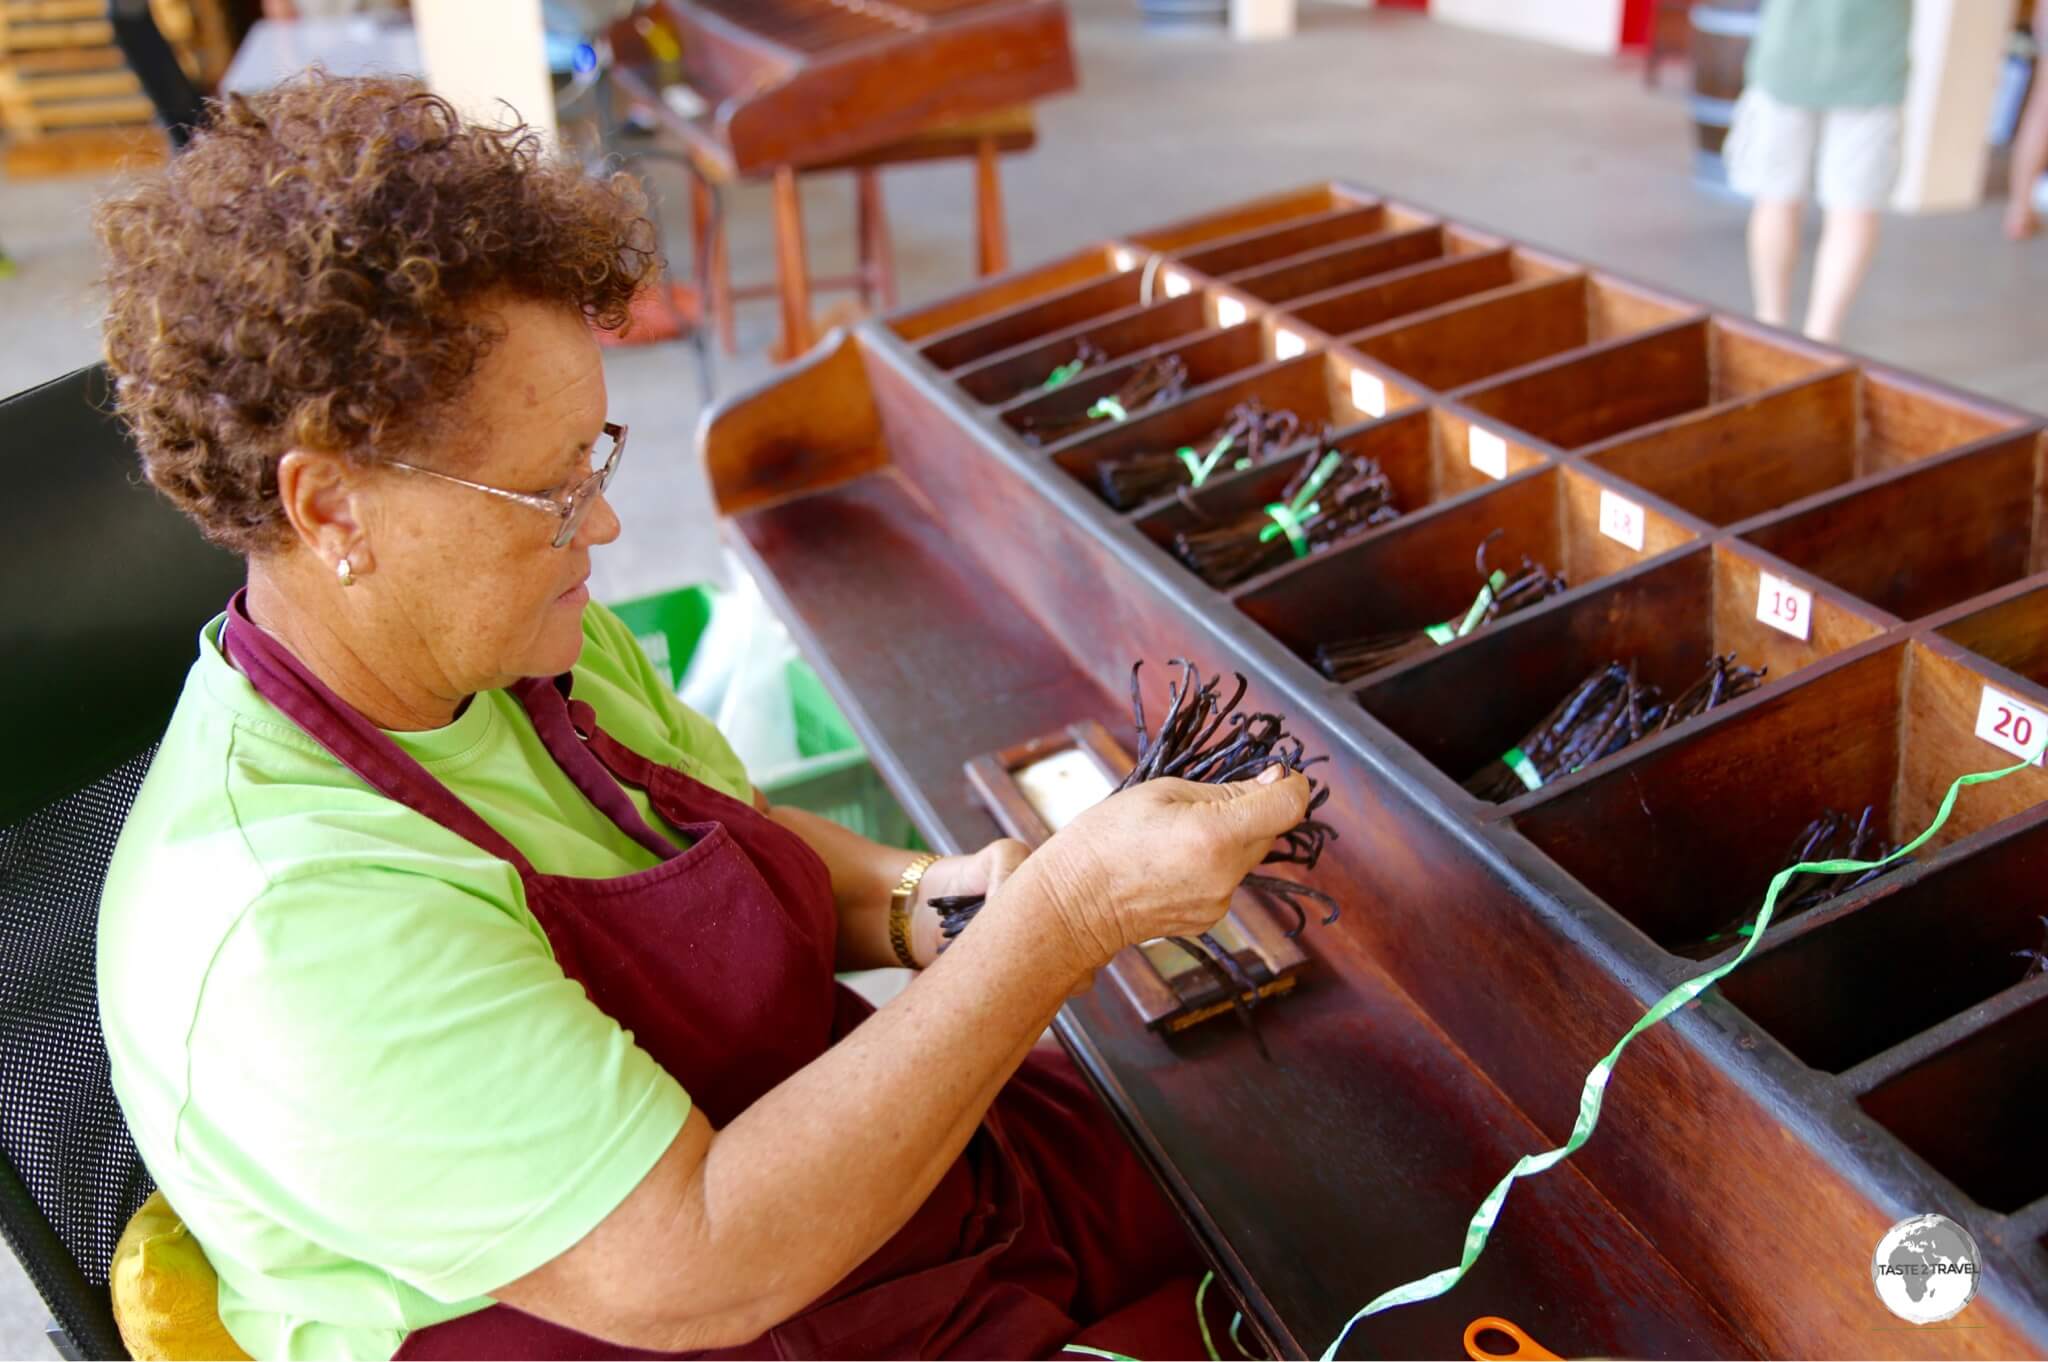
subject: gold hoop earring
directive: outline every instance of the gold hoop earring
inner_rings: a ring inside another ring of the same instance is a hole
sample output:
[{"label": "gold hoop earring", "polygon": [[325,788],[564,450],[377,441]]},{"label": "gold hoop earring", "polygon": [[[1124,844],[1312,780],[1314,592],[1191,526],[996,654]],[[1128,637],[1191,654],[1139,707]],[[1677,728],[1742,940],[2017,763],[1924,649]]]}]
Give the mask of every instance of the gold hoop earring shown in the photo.
[{"label": "gold hoop earring", "polygon": [[348,558],[344,557],[338,563],[336,567],[336,574],[340,584],[344,589],[355,584],[355,578]]}]

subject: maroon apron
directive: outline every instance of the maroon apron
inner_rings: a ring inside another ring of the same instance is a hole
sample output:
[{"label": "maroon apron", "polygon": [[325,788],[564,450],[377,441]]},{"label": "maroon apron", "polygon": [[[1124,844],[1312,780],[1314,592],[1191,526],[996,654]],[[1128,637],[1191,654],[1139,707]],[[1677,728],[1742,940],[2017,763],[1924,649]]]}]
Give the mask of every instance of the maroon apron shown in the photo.
[{"label": "maroon apron", "polygon": [[[512,687],[546,748],[580,791],[660,863],[633,874],[603,880],[545,874],[382,732],[325,687],[294,655],[254,624],[237,592],[222,639],[225,652],[259,692],[369,785],[514,866],[560,966],[675,1079],[720,1128],[863,1021],[873,1008],[835,979],[836,912],[826,865],[806,843],[750,806],[625,748],[602,731],[590,706],[571,697],[571,675],[524,680]],[[1176,1217],[1098,1102],[1062,1056],[1038,1049],[1005,1087],[970,1142],[911,1220],[857,1269],[801,1313],[746,1345],[697,1357],[1044,1357],[1073,1341],[1145,1358],[1202,1356],[1192,1292],[1199,1261]],[[398,1358],[638,1358],[658,1355],[614,1345],[501,1304],[408,1334]],[[618,782],[642,788],[659,817],[692,841],[685,851],[649,826]]]}]

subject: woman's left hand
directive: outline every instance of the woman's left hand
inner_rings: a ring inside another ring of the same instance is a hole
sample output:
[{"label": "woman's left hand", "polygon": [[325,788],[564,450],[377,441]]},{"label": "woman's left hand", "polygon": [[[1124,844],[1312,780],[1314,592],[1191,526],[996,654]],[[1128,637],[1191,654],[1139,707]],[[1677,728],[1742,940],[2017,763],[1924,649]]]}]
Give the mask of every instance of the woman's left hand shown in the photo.
[{"label": "woman's left hand", "polygon": [[936,912],[928,908],[931,899],[956,896],[990,896],[1024,861],[1030,850],[1018,840],[1000,838],[974,853],[944,857],[932,864],[921,879],[912,909],[913,953],[921,964],[930,964],[944,944]]}]

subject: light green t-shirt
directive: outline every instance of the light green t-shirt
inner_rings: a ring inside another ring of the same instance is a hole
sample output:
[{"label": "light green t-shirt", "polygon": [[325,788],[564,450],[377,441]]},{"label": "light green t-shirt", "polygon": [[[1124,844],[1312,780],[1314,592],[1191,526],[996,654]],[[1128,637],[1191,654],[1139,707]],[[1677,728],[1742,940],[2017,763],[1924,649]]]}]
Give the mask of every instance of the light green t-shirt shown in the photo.
[{"label": "light green t-shirt", "polygon": [[1912,0],[1765,0],[1745,68],[1745,82],[1783,104],[1813,109],[1862,108],[1902,104],[1907,84]]},{"label": "light green t-shirt", "polygon": [[[691,1109],[684,1091],[559,969],[511,866],[363,784],[259,695],[218,650],[219,618],[203,630],[199,657],[120,838],[102,896],[98,949],[99,997],[115,1089],[145,1163],[219,1271],[222,1321],[254,1357],[389,1358],[409,1331],[484,1308],[489,1292],[559,1256],[617,1207],[671,1143]],[[546,873],[612,878],[656,861],[586,801],[546,753],[516,699],[502,691],[480,694],[444,729],[390,736]],[[706,720],[680,705],[615,615],[590,605],[574,688],[625,745],[744,800],[752,791],[737,757]]]}]

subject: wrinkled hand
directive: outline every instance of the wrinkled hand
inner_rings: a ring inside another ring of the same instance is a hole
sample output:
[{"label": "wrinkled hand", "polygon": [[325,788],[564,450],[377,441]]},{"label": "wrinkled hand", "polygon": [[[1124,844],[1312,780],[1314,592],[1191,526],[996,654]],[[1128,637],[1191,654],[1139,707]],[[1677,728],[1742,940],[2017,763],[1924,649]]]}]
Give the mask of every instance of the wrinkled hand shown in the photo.
[{"label": "wrinkled hand", "polygon": [[1219,785],[1161,777],[1115,794],[1079,816],[1034,854],[1024,873],[1041,886],[1050,919],[1074,950],[1074,963],[1084,971],[1101,967],[1121,948],[1160,936],[1195,935],[1222,919],[1234,890],[1263,859],[1278,836],[1304,819],[1311,791],[1307,778],[1274,765],[1251,780]]},{"label": "wrinkled hand", "polygon": [[997,888],[1023,864],[1030,850],[1021,842],[1005,838],[992,842],[977,852],[941,858],[930,866],[922,878],[912,904],[912,952],[921,964],[929,964],[944,946],[936,912],[928,907],[932,899],[956,896],[992,896]]}]

